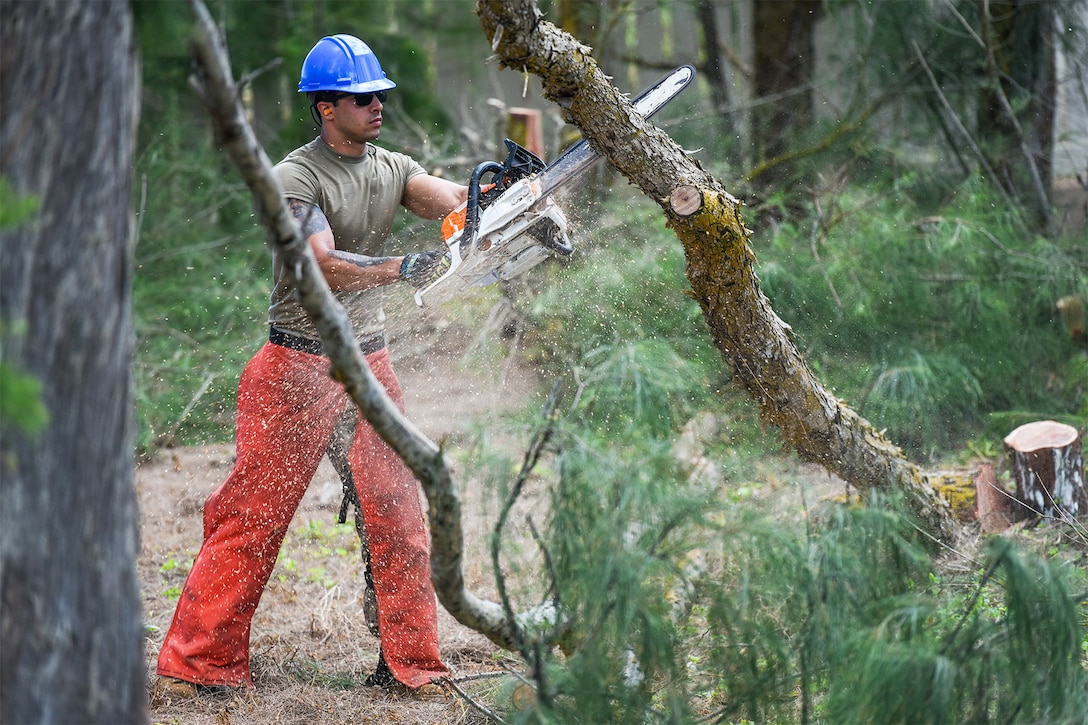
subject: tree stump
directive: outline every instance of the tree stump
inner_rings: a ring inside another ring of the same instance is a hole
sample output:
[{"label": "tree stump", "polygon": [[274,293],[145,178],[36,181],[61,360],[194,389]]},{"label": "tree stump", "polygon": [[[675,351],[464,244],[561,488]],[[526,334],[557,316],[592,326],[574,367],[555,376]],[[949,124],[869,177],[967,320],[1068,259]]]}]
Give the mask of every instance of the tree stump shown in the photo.
[{"label": "tree stump", "polygon": [[506,127],[506,136],[539,157],[544,157],[544,148],[542,128],[542,115],[539,109],[515,107],[509,109]]},{"label": "tree stump", "polygon": [[1075,427],[1053,421],[1039,421],[1020,426],[1005,437],[1004,442],[1011,455],[1013,471],[1017,486],[1016,497],[1030,510],[1040,516],[1051,518],[1076,517],[1088,512],[1088,493],[1085,488],[1081,441],[1079,433]]}]

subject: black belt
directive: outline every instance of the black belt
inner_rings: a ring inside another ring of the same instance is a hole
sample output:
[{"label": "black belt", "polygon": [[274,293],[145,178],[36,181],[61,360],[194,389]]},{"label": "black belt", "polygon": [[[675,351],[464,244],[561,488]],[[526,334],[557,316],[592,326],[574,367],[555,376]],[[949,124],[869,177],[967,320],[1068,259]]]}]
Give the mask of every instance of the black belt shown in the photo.
[{"label": "black belt", "polygon": [[[287,332],[271,325],[270,330],[269,341],[274,344],[298,351],[321,356],[326,356],[321,341],[307,338]],[[382,350],[385,346],[384,333],[378,333],[359,341],[360,350],[365,356]]]}]

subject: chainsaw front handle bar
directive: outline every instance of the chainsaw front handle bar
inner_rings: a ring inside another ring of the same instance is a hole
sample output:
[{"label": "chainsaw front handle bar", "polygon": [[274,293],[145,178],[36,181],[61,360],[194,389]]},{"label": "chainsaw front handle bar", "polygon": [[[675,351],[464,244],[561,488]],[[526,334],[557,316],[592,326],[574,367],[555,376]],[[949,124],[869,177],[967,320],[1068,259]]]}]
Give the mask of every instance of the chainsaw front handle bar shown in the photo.
[{"label": "chainsaw front handle bar", "polygon": [[465,215],[465,222],[460,242],[462,255],[474,245],[479,223],[480,207],[481,181],[483,176],[488,173],[497,174],[500,182],[504,167],[497,162],[489,161],[477,165],[472,173],[469,184]]}]

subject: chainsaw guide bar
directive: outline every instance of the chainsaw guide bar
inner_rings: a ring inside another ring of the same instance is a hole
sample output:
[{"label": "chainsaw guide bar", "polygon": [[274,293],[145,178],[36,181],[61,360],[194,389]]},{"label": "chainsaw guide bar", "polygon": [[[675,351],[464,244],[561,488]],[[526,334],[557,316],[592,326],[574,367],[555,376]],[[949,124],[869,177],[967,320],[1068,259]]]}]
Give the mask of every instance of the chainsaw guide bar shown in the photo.
[{"label": "chainsaw guide bar", "polygon": [[[582,139],[545,167],[537,157],[510,141],[506,143],[511,153],[504,167],[490,161],[478,166],[470,182],[469,201],[445,220],[443,227],[449,234],[445,240],[450,257],[450,267],[444,274],[415,293],[415,300],[420,307],[434,308],[460,295],[469,289],[517,277],[550,257],[569,258],[574,250],[567,234],[567,222],[562,210],[552,197],[559,191],[567,187],[603,157]],[[642,92],[632,103],[634,109],[648,119],[689,85],[695,74],[693,66],[685,65],[676,69]],[[480,177],[490,172],[496,179],[493,190],[483,191]]]}]

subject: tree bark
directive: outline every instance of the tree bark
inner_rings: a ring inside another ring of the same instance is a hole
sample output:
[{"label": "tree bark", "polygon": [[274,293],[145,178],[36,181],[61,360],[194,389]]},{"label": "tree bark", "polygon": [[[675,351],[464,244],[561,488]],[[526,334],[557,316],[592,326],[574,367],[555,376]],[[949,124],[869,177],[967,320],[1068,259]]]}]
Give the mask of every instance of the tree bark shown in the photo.
[{"label": "tree bark", "polygon": [[0,509],[0,712],[5,722],[131,723],[148,721],[143,654],[143,624],[136,572],[138,518],[132,468],[133,424],[131,289],[131,180],[139,88],[138,65],[129,3],[113,0],[87,3],[38,0],[4,3],[0,18],[0,85],[6,98],[0,128],[0,173],[17,195],[37,197],[37,212],[19,225],[0,231],[0,317],[4,362],[38,378],[49,422],[34,436],[3,423],[0,459],[3,499]]},{"label": "tree bark", "polygon": [[[702,56],[700,69],[710,89],[711,96],[722,127],[722,133],[728,137],[739,137],[737,125],[733,117],[735,111],[729,84],[726,74],[721,45],[719,39],[720,34],[715,3],[711,0],[697,0],[694,9],[698,23],[698,30]],[[739,152],[732,155],[738,157]]]},{"label": "tree bark", "polygon": [[[638,114],[593,61],[588,48],[543,19],[532,0],[479,0],[476,7],[485,33],[505,66],[539,76],[546,97],[564,109],[568,121],[578,126],[591,144],[648,197],[659,204],[684,248],[692,297],[698,301],[716,346],[730,365],[737,380],[758,404],[764,420],[778,427],[785,441],[804,459],[820,464],[864,491],[879,489],[901,491],[925,527],[937,538],[950,539],[954,525],[947,503],[936,493],[921,470],[903,457],[903,452],[818,382],[790,337],[790,327],[777,317],[760,288],[740,203],[667,135]],[[671,201],[679,187],[692,187],[677,196],[685,204],[674,209]],[[693,212],[690,199],[698,196]]]},{"label": "tree bark", "polygon": [[1088,496],[1086,492],[1080,435],[1075,427],[1053,421],[1038,421],[1020,426],[1005,437],[1004,442],[1010,454],[1014,476],[1017,484],[1017,498],[1029,510],[1045,518],[1075,518],[1088,512]]}]

